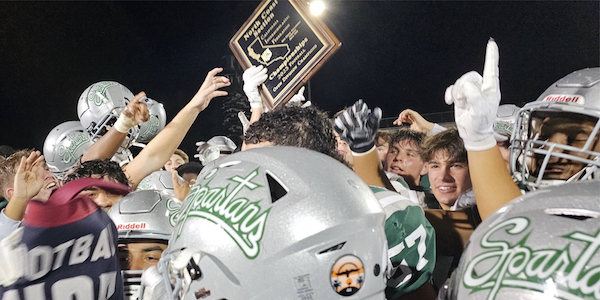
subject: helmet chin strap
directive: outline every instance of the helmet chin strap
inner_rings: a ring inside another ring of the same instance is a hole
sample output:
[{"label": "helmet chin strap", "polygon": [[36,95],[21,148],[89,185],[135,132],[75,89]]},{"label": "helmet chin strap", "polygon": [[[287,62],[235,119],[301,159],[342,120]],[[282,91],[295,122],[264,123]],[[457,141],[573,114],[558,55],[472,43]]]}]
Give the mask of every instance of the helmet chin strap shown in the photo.
[{"label": "helmet chin strap", "polygon": [[[596,165],[588,165],[568,179],[567,182],[570,182],[579,181],[600,179],[599,173],[600,171]],[[600,156],[595,159],[596,161],[600,160]]]}]

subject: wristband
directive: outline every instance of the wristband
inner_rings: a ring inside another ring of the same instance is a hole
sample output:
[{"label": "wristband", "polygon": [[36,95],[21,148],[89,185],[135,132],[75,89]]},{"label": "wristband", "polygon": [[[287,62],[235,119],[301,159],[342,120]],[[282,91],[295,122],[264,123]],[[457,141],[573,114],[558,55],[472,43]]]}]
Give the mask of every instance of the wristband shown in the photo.
[{"label": "wristband", "polygon": [[251,101],[250,103],[251,111],[253,110],[251,109],[258,108],[263,108],[263,105],[261,101],[256,101],[258,102]]},{"label": "wristband", "polygon": [[463,138],[464,146],[467,151],[482,151],[490,149],[497,145],[496,139],[495,139],[493,135],[491,135],[479,141],[470,141]]},{"label": "wristband", "polygon": [[352,151],[352,155],[355,156],[363,156],[367,155],[373,151],[377,150],[376,149],[376,146],[374,145],[371,149],[365,152],[362,152],[360,153]]},{"label": "wristband", "polygon": [[137,125],[134,119],[129,117],[122,113],[121,113],[114,125],[114,128],[118,131],[122,133],[126,133],[133,127]]}]

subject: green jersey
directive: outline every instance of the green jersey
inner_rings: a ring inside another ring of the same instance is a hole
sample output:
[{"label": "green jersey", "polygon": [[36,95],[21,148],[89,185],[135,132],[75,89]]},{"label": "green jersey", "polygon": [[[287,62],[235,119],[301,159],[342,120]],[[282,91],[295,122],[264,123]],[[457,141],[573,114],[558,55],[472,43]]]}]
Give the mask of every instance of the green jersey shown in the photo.
[{"label": "green jersey", "polygon": [[425,216],[423,209],[399,194],[379,187],[371,187],[383,208],[386,214],[385,229],[388,245],[388,255],[391,262],[386,290],[386,299],[392,300],[415,290],[425,283],[431,280],[432,275],[435,265],[435,231]]}]

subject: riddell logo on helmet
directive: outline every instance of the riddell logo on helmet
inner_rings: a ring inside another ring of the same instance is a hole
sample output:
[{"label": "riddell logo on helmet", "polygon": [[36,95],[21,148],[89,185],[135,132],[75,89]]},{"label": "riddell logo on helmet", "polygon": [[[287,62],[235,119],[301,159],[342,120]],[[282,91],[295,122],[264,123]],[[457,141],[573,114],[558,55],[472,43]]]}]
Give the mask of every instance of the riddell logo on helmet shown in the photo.
[{"label": "riddell logo on helmet", "polygon": [[141,229],[145,229],[147,224],[146,222],[136,222],[132,223],[128,223],[118,224],[117,226],[117,230],[128,230]]},{"label": "riddell logo on helmet", "polygon": [[575,103],[580,104],[584,104],[584,97],[579,95],[548,95],[541,101],[554,102]]}]

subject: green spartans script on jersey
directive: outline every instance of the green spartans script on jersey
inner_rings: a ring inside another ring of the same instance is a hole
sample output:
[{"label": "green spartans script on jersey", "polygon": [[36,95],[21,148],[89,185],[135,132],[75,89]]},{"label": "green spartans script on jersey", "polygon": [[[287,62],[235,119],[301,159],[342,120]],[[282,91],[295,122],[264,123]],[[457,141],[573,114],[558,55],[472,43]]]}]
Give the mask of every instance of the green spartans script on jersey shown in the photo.
[{"label": "green spartans script on jersey", "polygon": [[[262,186],[252,181],[259,173],[258,168],[244,176],[233,176],[227,180],[236,185],[229,192],[230,184],[223,187],[209,187],[211,180],[218,173],[218,168],[213,170],[202,179],[203,184],[197,184],[193,186],[185,201],[184,206],[176,218],[178,222],[175,238],[179,237],[187,219],[194,217],[203,218],[220,226],[235,242],[240,248],[248,259],[253,259],[257,257],[260,251],[260,245],[270,208],[263,211],[258,204],[260,200],[252,202],[247,198],[236,196],[245,189],[253,190]],[[245,196],[250,195],[246,192]]]},{"label": "green spartans script on jersey", "polygon": [[435,231],[427,219],[422,209],[411,201],[395,192],[376,187],[370,187],[386,212],[385,231],[388,244],[388,255],[392,265],[391,278],[388,278],[387,287],[385,292],[387,299],[395,299],[417,289],[431,279],[435,265]]}]

